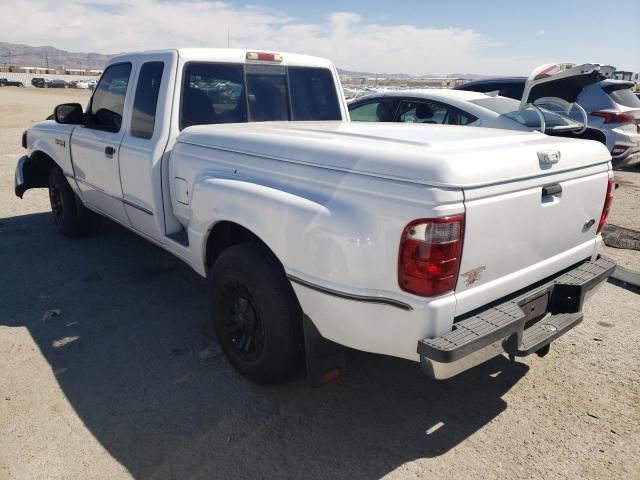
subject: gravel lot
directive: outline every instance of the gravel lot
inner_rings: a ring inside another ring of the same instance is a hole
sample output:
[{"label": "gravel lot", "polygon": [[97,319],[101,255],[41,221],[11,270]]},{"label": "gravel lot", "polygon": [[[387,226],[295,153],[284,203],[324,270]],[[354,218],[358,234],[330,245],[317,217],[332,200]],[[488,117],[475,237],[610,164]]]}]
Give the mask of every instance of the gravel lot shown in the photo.
[{"label": "gravel lot", "polygon": [[[76,242],[60,237],[50,219],[46,191],[30,190],[22,201],[13,196],[13,174],[22,130],[50,113],[55,104],[76,100],[86,103],[87,91],[2,88],[0,92],[0,440],[0,479],[324,478],[579,479],[640,479],[640,328],[640,295],[611,283],[604,285],[587,305],[585,323],[556,342],[546,358],[530,357],[513,365],[503,356],[447,382],[426,380],[412,362],[353,352],[344,379],[320,389],[310,390],[303,375],[277,388],[263,388],[243,380],[220,355],[204,360],[198,356],[214,340],[207,321],[204,281],[172,256],[119,227],[108,223],[99,234]],[[640,171],[620,172],[621,183],[610,222],[638,229]],[[616,253],[630,265],[638,261],[637,252]],[[55,309],[61,312],[46,319],[45,312]]]}]

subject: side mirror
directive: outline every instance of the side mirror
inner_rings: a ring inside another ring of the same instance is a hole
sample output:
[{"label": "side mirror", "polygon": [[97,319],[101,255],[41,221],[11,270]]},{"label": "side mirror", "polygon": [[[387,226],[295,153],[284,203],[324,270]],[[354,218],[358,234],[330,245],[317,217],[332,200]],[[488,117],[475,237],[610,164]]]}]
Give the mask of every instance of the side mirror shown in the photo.
[{"label": "side mirror", "polygon": [[94,122],[102,128],[109,131],[117,132],[120,130],[122,122],[122,117],[117,113],[111,110],[105,108],[101,108],[94,114],[92,114],[90,120],[93,125]]},{"label": "side mirror", "polygon": [[56,122],[62,124],[71,124],[80,125],[85,123],[85,115],[82,106],[78,103],[69,103],[65,104],[61,104],[55,107],[53,116]]}]

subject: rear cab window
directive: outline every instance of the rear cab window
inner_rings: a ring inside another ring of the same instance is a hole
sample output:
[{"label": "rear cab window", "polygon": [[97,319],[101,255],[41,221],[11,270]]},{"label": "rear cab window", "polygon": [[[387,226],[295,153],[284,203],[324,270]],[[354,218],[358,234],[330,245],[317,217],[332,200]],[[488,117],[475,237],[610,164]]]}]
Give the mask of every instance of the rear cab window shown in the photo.
[{"label": "rear cab window", "polygon": [[293,120],[341,120],[342,116],[335,82],[332,72],[325,68],[284,66],[276,65],[232,64],[191,62],[186,65],[184,70],[180,114],[180,128],[183,129],[193,125]]},{"label": "rear cab window", "polygon": [[290,119],[290,110],[289,97],[287,89],[286,72],[285,67],[275,66],[264,66],[246,65],[245,70],[246,80],[247,100],[249,116],[249,121],[253,122],[272,121],[282,121]]}]

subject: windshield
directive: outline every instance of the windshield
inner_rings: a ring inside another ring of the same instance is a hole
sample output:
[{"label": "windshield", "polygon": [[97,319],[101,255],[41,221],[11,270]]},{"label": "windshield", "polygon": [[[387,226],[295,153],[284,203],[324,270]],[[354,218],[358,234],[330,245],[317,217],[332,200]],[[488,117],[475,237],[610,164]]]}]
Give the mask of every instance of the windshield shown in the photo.
[{"label": "windshield", "polygon": [[341,120],[342,116],[333,75],[329,68],[291,67],[275,65],[204,63],[188,63],[184,73],[181,108],[181,129],[194,125],[289,120]]},{"label": "windshield", "polygon": [[[470,100],[470,102],[492,111],[529,128],[540,128],[540,117],[533,107],[528,107],[523,110],[519,111],[520,102],[511,98],[499,97],[490,97],[473,100]],[[579,128],[581,125],[567,117],[550,111],[544,108],[540,108],[543,113],[547,130],[558,128],[566,129],[568,127],[575,128]]]}]

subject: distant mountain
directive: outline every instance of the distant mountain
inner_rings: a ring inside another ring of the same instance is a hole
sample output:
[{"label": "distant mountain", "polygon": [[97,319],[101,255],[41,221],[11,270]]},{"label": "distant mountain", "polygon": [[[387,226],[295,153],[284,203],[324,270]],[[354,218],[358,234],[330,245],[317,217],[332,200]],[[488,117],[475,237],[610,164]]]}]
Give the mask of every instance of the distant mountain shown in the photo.
[{"label": "distant mountain", "polygon": [[58,68],[62,67],[69,68],[78,68],[103,69],[107,61],[110,59],[111,55],[95,53],[85,53],[69,52],[50,46],[30,46],[22,44],[16,44],[4,42],[0,42],[0,65],[27,67],[43,67]]},{"label": "distant mountain", "polygon": [[[28,67],[76,68],[103,69],[112,55],[96,53],[69,52],[50,46],[33,46],[4,42],[0,42],[0,65],[9,65],[19,67]],[[354,71],[338,68],[338,74],[355,77],[366,77],[399,80],[424,79],[444,76],[427,74],[417,76],[404,73],[379,73]],[[487,75],[453,73],[445,76],[451,78],[479,79],[491,77]]]},{"label": "distant mountain", "polygon": [[469,73],[454,73],[447,75],[447,77],[454,78],[462,78],[472,80],[479,80],[491,78],[501,77],[504,75],[488,75]]}]

